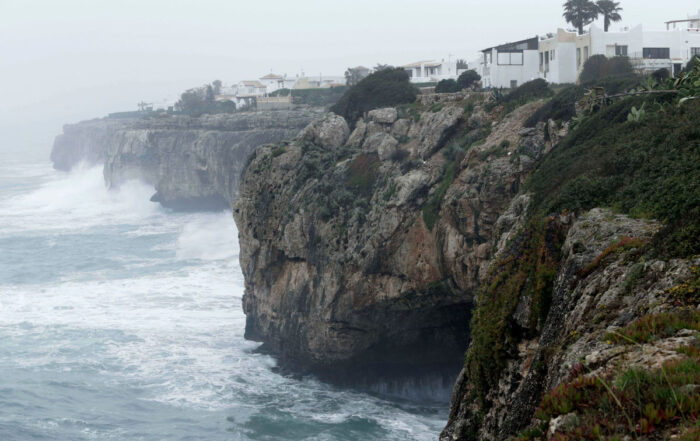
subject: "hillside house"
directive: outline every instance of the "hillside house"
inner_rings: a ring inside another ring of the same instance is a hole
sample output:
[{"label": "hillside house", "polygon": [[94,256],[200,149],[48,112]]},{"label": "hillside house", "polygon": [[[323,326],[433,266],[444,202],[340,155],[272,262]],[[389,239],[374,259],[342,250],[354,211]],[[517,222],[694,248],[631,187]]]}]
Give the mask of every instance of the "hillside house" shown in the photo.
[{"label": "hillside house", "polygon": [[418,61],[407,65],[401,66],[407,72],[412,83],[419,83],[436,82],[445,79],[456,79],[460,73],[457,68],[457,61],[447,61],[443,60],[439,62],[430,60],[426,61]]},{"label": "hillside house", "polygon": [[539,77],[539,45],[538,36],[528,39],[504,44],[481,50],[483,56],[477,71],[481,75],[483,88],[514,88],[526,82]]},{"label": "hillside house", "polygon": [[249,97],[262,96],[267,93],[267,87],[259,81],[240,81],[236,86],[236,91],[235,95],[239,97]]}]

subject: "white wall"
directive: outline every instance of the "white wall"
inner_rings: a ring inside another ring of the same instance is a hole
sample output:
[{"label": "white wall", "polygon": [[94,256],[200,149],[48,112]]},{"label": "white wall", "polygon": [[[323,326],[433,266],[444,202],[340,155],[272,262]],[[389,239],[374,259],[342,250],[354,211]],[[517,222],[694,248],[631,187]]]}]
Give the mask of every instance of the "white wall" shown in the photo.
[{"label": "white wall", "polygon": [[492,63],[484,68],[489,70],[488,75],[486,75],[488,84],[484,84],[484,87],[507,88],[511,88],[511,81],[515,80],[519,86],[528,81],[539,78],[539,52],[536,50],[527,50],[523,52],[523,65],[500,65],[496,63],[497,59],[497,52],[494,48],[492,51]]}]

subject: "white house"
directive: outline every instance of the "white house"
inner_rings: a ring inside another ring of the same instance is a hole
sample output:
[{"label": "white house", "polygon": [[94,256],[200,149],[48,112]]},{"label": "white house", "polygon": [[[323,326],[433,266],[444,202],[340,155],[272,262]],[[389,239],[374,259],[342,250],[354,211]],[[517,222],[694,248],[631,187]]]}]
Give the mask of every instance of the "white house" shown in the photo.
[{"label": "white house", "polygon": [[271,93],[279,89],[284,89],[285,77],[271,73],[259,78],[259,82],[266,87],[266,92]]},{"label": "white house", "polygon": [[578,72],[576,62],[576,33],[568,32],[562,29],[558,29],[556,34],[549,34],[539,41],[538,49],[539,53],[539,67],[540,77],[546,79],[548,82],[556,84],[569,83],[575,83],[578,76]]},{"label": "white house", "polygon": [[527,39],[481,50],[483,55],[478,71],[482,78],[482,85],[486,88],[513,88],[531,80],[539,78],[539,64],[538,37]]},{"label": "white house", "polygon": [[439,62],[430,60],[420,61],[401,66],[409,74],[410,80],[413,83],[435,82],[445,79],[456,79],[461,72],[457,70],[457,61],[447,61],[443,60]]},{"label": "white house", "polygon": [[245,97],[262,96],[267,93],[267,89],[265,85],[258,81],[240,81],[236,86],[236,91],[235,95],[238,97]]},{"label": "white house", "polygon": [[686,19],[666,22],[667,30],[647,30],[641,25],[616,31],[607,32],[593,24],[583,36],[558,28],[557,33],[539,41],[539,67],[540,77],[552,83],[572,83],[576,81],[586,61],[593,55],[603,55],[607,57],[627,56],[636,70],[648,73],[663,68],[676,75],[693,56],[700,56],[700,14]]}]

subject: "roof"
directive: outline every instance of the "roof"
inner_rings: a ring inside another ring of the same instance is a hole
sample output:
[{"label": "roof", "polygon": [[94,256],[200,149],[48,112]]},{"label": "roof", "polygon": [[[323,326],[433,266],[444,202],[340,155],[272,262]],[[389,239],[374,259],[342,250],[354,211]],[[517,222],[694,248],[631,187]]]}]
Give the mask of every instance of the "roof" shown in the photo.
[{"label": "roof", "polygon": [[406,65],[400,67],[405,68],[419,68],[423,65],[426,67],[435,67],[440,65],[443,63],[432,61],[434,60],[427,60],[425,61],[419,61]]},{"label": "roof", "polygon": [[277,80],[282,79],[284,78],[282,76],[270,73],[260,78],[261,79],[273,79]]},{"label": "roof", "polygon": [[372,70],[368,68],[363,66],[357,66],[355,67],[350,69],[359,70],[368,70],[366,71]]},{"label": "roof", "polygon": [[522,40],[514,42],[506,43],[498,46],[487,48],[482,50],[482,52],[487,52],[495,49],[500,52],[514,51],[531,50],[538,50],[538,38],[536,35],[535,37]]},{"label": "roof", "polygon": [[247,87],[254,87],[265,88],[266,86],[256,80],[257,81],[241,81],[242,84]]}]

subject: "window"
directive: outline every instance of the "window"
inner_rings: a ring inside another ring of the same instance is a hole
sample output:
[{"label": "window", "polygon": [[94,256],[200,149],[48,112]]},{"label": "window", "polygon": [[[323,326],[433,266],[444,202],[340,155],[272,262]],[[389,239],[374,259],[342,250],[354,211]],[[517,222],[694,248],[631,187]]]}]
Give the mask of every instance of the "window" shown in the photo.
[{"label": "window", "polygon": [[512,80],[511,79],[510,84],[511,89],[513,89],[517,88],[518,84],[517,80]]},{"label": "window", "polygon": [[626,45],[616,45],[615,48],[615,56],[627,56],[628,54],[628,46]]},{"label": "window", "polygon": [[694,47],[692,48],[691,49],[691,57],[694,56],[699,56],[700,58],[700,47]]},{"label": "window", "polygon": [[670,48],[643,48],[643,58],[650,59],[670,59]]},{"label": "window", "polygon": [[540,52],[539,55],[539,60],[540,72],[543,72],[544,70],[544,64],[543,59],[544,53]]},{"label": "window", "polygon": [[499,65],[523,65],[523,51],[518,51],[516,52],[498,52],[497,56],[497,60]]},{"label": "window", "polygon": [[584,48],[584,61],[587,61],[589,57],[589,47],[587,46],[585,47]]},{"label": "window", "polygon": [[576,51],[576,53],[577,67],[581,67],[581,48],[577,48]]},{"label": "window", "polygon": [[555,51],[554,49],[550,51],[550,60],[552,60],[552,62],[555,58]]}]

